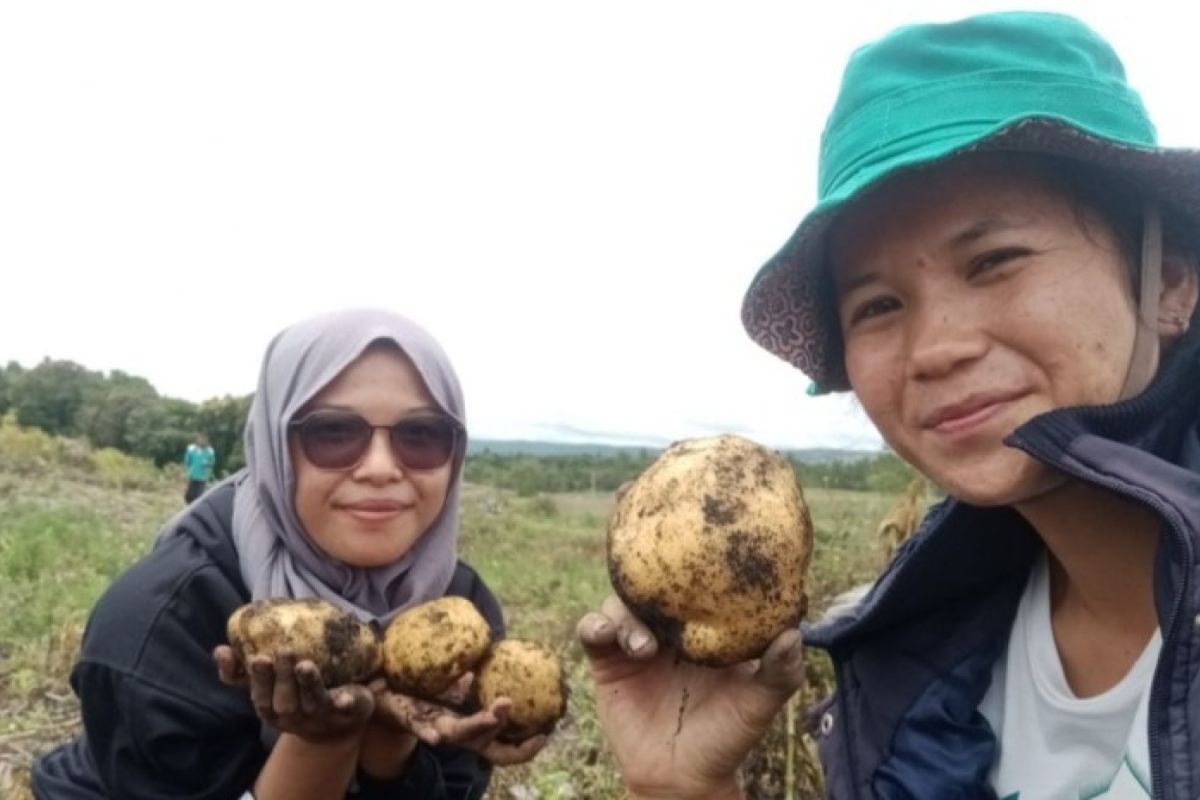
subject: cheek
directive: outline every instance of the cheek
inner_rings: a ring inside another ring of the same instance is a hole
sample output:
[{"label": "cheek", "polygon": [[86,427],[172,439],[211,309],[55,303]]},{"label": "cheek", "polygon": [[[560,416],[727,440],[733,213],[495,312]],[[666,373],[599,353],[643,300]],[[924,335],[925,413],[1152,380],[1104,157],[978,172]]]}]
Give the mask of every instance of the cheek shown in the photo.
[{"label": "cheek", "polygon": [[418,484],[426,515],[430,520],[438,514],[444,507],[450,484],[451,470],[449,466],[430,474],[421,475]]},{"label": "cheek", "polygon": [[326,501],[331,487],[328,475],[298,462],[293,462],[295,466],[295,487],[293,493],[293,505],[298,521],[310,535],[323,529],[323,521],[326,511]]},{"label": "cheek", "polygon": [[872,346],[848,345],[845,361],[848,380],[856,398],[869,418],[885,438],[889,438],[889,429],[894,427],[899,416],[900,398],[903,386],[903,362],[895,353],[889,351],[888,340],[884,339]]}]

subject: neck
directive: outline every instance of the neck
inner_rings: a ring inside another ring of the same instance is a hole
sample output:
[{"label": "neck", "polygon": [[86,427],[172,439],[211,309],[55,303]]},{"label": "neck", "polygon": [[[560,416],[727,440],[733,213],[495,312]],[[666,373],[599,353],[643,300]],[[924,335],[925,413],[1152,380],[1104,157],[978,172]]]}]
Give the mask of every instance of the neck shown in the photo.
[{"label": "neck", "polygon": [[1052,613],[1055,617],[1089,618],[1091,624],[1120,636],[1148,639],[1157,625],[1153,587],[1154,560],[1158,545],[1160,521],[1150,509],[1119,496],[1076,481],[1068,481],[1053,491],[1016,506],[1018,512],[1035,528],[1050,554]]},{"label": "neck", "polygon": [[1158,618],[1154,604],[1154,556],[1158,548],[1158,517],[1144,506],[1077,481],[1069,481],[1054,490],[1015,507],[1043,540],[1050,557],[1050,616],[1067,681],[1081,698],[1105,690],[1126,674],[1158,626]]}]

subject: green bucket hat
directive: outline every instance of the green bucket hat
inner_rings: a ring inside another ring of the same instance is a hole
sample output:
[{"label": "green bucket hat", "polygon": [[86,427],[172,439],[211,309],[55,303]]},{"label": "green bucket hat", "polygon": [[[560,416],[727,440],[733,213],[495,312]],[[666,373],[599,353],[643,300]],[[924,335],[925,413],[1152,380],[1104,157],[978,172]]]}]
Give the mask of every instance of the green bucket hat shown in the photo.
[{"label": "green bucket hat", "polygon": [[895,174],[973,151],[1012,151],[1057,155],[1101,167],[1136,186],[1159,203],[1166,213],[1200,228],[1200,151],[1157,148],[1155,132],[1138,94],[1128,85],[1122,64],[1110,45],[1078,20],[1057,13],[1012,12],[981,15],[953,23],[903,27],[853,53],[845,70],[839,95],[821,138],[817,204],[782,248],[756,275],[743,300],[742,318],[749,335],[761,346],[800,369],[813,380],[815,393],[848,389],[837,319],[826,268],[826,236],[841,209]]}]

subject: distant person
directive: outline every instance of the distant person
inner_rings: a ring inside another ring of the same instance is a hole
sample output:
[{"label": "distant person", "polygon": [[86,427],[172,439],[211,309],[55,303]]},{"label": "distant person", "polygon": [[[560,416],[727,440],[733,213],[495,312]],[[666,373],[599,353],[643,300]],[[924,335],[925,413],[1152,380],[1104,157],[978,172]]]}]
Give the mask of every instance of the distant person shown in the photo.
[{"label": "distant person", "polygon": [[[1111,46],[1078,20],[1059,14],[999,12],[951,23],[907,26],[854,51],[821,143],[819,203],[748,288],[741,315],[753,340],[807,374],[822,391],[851,391],[889,446],[947,495],[865,595],[803,628],[803,643],[829,652],[837,691],[813,712],[828,798],[932,799],[1200,798],[1200,332],[1197,320],[1200,250],[1200,151],[1157,147],[1153,126]],[[760,660],[717,671],[684,663],[612,597],[578,626],[594,675],[599,718],[633,798],[739,799],[738,767],[805,676],[801,635],[784,631]],[[686,719],[677,710],[681,692],[690,699]]]},{"label": "distant person", "polygon": [[202,495],[212,479],[215,465],[215,453],[204,434],[198,434],[193,443],[188,445],[184,458],[184,462],[187,474],[187,484],[185,492],[185,501],[189,504]]},{"label": "distant person", "polygon": [[150,553],[114,582],[93,609],[70,682],[81,702],[84,735],[44,756],[35,766],[31,785],[38,800],[189,798],[276,800],[481,798],[494,765],[527,761],[544,745],[544,735],[513,744],[496,740],[512,704],[504,698],[468,716],[391,692],[383,682],[325,688],[315,664],[282,654],[241,663],[226,643],[225,621],[236,608],[256,598],[321,598],[379,627],[414,604],[453,594],[472,601],[499,640],[505,634],[501,608],[476,572],[457,558],[459,496],[467,441],[462,393],[451,363],[433,337],[403,317],[381,311],[347,311],[305,320],[277,334],[266,351],[245,432],[246,467],[205,494],[167,525]]}]

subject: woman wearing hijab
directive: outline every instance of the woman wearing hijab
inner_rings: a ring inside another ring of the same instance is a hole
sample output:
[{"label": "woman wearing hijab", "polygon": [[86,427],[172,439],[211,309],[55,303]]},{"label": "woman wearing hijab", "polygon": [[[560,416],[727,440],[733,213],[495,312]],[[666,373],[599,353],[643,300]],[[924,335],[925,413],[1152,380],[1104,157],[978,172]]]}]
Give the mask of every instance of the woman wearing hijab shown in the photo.
[{"label": "woman wearing hijab", "polygon": [[[806,373],[821,391],[851,390],[890,447],[948,494],[862,599],[804,628],[804,644],[829,651],[838,691],[814,714],[829,798],[1020,799],[1081,798],[1191,800],[1200,796],[1200,338],[1196,322],[1200,252],[1200,151],[1159,148],[1145,110],[1110,45],[1078,20],[1055,14],[1003,13],[900,29],[854,52],[821,143],[819,204],[748,288],[742,318],[755,341]],[[719,672],[682,664],[614,599],[579,624],[592,664],[600,716],[634,798],[739,798],[736,768],[804,677],[800,635],[788,630],[757,661]],[[680,727],[676,697],[686,688],[690,705]]]},{"label": "woman wearing hijab", "polygon": [[458,503],[466,441],[463,399],[455,373],[439,345],[423,330],[400,316],[380,311],[348,311],[313,318],[280,332],[267,349],[245,433],[247,467],[168,524],[151,552],[109,587],[92,612],[71,681],[82,707],[84,734],[38,761],[32,781],[35,796],[47,800],[167,798],[479,798],[495,764],[528,760],[542,747],[543,736],[512,746],[494,740],[508,712],[505,700],[468,717],[393,694],[381,683],[325,688],[314,664],[282,655],[241,664],[226,644],[225,621],[238,606],[263,598],[320,598],[379,628],[409,606],[450,594],[465,597],[481,611],[497,639],[505,632],[500,606],[476,573],[456,557]]}]

